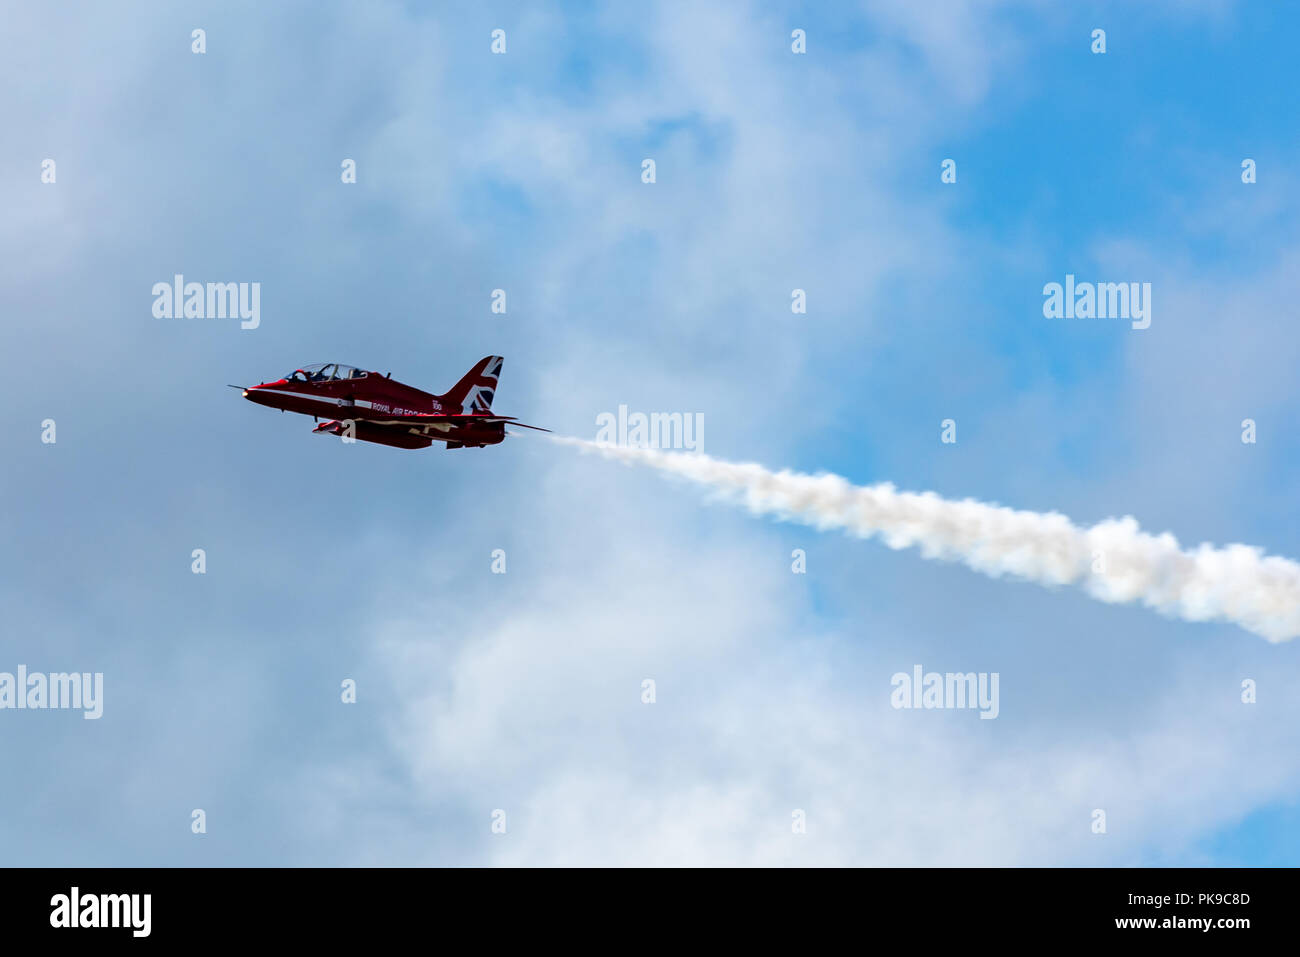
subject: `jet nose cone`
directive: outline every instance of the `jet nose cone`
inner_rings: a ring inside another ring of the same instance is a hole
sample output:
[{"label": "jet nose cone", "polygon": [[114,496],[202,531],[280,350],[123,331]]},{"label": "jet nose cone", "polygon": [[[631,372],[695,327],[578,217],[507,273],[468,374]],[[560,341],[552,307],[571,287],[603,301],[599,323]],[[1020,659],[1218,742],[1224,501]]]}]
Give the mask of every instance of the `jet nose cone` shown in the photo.
[{"label": "jet nose cone", "polygon": [[242,394],[244,398],[257,404],[275,406],[277,397],[271,387],[275,383],[263,383],[258,385],[245,387]]}]

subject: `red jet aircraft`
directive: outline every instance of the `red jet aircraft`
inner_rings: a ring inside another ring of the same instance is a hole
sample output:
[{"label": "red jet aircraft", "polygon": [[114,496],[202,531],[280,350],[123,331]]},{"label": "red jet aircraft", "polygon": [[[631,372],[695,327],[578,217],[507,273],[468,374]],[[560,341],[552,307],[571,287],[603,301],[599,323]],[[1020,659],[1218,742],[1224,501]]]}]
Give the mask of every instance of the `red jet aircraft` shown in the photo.
[{"label": "red jet aircraft", "polygon": [[330,418],[312,430],[317,433],[348,436],[359,440],[408,449],[426,448],[436,441],[447,443],[445,448],[482,447],[503,442],[506,424],[542,431],[551,431],[517,422],[513,417],[494,415],[490,410],[504,358],[490,355],[482,359],[447,393],[436,396],[396,381],[387,376],[340,364],[324,363],[304,367],[283,378],[242,389],[243,396],[253,402],[285,411]]}]

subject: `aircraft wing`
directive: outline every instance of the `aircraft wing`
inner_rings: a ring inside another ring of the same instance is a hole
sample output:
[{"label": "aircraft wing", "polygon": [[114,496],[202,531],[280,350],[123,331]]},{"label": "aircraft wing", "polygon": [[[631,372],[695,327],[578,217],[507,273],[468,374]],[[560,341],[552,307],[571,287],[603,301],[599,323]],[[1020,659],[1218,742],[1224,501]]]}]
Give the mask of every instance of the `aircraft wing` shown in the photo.
[{"label": "aircraft wing", "polygon": [[484,425],[502,423],[547,432],[551,430],[525,424],[517,421],[516,417],[478,414],[407,413],[401,414],[387,414],[370,411],[362,415],[360,410],[355,410],[350,417],[355,419],[383,425],[402,425],[432,429],[436,431],[447,431],[460,426]]}]

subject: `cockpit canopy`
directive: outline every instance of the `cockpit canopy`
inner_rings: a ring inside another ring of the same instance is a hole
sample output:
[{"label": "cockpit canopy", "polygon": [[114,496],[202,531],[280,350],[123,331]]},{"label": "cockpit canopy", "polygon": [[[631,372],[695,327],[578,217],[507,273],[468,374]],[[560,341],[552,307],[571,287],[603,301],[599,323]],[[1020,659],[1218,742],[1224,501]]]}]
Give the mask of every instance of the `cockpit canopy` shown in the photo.
[{"label": "cockpit canopy", "polygon": [[334,363],[317,363],[300,368],[284,378],[291,382],[316,382],[334,380],[358,379],[366,377],[368,373],[355,367]]}]

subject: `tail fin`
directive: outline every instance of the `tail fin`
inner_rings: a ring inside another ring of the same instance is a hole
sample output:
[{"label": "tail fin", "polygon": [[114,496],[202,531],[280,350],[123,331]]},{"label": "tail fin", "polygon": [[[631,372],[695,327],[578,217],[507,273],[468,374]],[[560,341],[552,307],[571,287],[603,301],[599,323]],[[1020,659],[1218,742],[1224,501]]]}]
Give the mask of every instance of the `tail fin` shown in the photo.
[{"label": "tail fin", "polygon": [[462,412],[489,412],[503,364],[503,356],[487,356],[481,360],[450,390],[442,398],[448,405],[460,405]]}]

